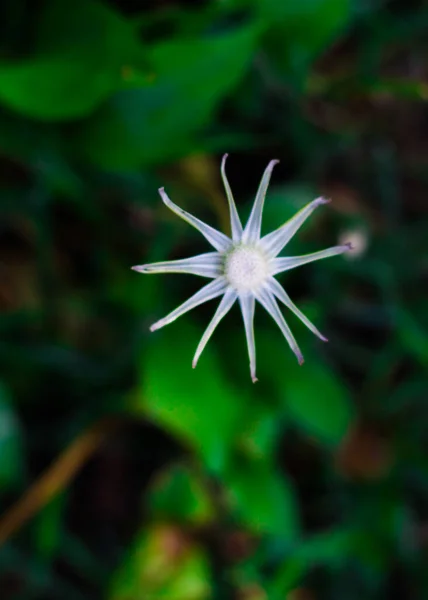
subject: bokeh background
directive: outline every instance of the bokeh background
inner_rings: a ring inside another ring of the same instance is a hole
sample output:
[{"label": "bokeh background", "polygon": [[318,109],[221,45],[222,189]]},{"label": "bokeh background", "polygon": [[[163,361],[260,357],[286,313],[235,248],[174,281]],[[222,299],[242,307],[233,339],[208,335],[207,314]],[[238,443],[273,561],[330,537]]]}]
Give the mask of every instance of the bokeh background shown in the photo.
[{"label": "bokeh background", "polygon": [[[0,596],[1,600],[297,600],[424,599],[428,597],[428,308],[428,5],[414,0],[151,0],[38,0],[3,0],[0,10]],[[222,153],[229,152],[227,172],[242,217],[247,215],[267,161],[279,158],[267,198],[263,230],[273,230],[318,194],[329,196],[333,202],[317,211],[288,246],[291,255],[302,254],[351,240],[354,252],[303,267],[279,277],[292,298],[331,340],[323,345],[289,312],[286,317],[306,356],[300,368],[273,321],[261,308],[255,312],[259,384],[251,384],[241,315],[236,307],[219,326],[194,371],[190,363],[198,341],[215,309],[215,301],[201,306],[165,329],[150,334],[148,326],[177,306],[205,282],[191,275],[145,276],[129,270],[132,265],[189,256],[208,251],[206,240],[164,207],[156,190],[164,185],[174,202],[226,232],[229,218],[219,170]]]}]

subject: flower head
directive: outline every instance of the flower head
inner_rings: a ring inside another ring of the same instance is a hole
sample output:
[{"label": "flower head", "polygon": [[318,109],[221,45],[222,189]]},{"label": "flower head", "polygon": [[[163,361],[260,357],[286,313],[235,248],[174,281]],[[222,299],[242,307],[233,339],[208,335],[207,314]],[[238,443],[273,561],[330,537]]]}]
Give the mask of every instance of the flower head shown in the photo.
[{"label": "flower head", "polygon": [[188,273],[213,279],[184,303],[162,319],[151,326],[152,331],[171,323],[183,314],[201,304],[218,296],[222,296],[220,303],[199,344],[192,363],[194,368],[203,350],[218,324],[238,299],[243,317],[249,355],[251,378],[256,382],[256,356],[253,323],[256,300],[263,306],[276,322],[301,365],[304,359],[295,339],[278,306],[278,300],[286,306],[316,335],[323,341],[328,341],[295,305],[275,278],[277,274],[313,261],[343,253],[351,248],[349,243],[302,256],[286,257],[278,256],[304,222],[318,206],[330,202],[323,198],[315,199],[279,228],[261,238],[261,225],[263,206],[272,171],[278,160],[271,160],[264,173],[247,224],[242,226],[225,172],[226,153],[221,163],[221,173],[229,205],[231,222],[231,239],[174,204],[169,198],[162,187],[159,192],[165,205],[199,231],[216,250],[190,258],[131,267],[136,271],[144,273]]}]

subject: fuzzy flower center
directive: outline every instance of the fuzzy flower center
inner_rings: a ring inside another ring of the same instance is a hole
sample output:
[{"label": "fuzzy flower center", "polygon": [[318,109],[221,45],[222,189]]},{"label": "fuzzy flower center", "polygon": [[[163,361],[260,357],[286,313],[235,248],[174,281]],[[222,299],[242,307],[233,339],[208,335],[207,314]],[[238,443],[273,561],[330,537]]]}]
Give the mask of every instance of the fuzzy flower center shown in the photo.
[{"label": "fuzzy flower center", "polygon": [[264,283],[268,276],[269,272],[267,260],[261,251],[253,247],[239,246],[232,250],[227,258],[225,268],[225,275],[230,285],[238,291],[249,291],[254,290]]}]

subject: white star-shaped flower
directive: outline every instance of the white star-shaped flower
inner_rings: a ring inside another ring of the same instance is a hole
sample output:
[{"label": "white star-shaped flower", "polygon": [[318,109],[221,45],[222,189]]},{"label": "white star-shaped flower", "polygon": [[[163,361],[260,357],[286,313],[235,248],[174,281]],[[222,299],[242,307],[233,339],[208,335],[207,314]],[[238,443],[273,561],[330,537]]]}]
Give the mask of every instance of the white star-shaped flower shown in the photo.
[{"label": "white star-shaped flower", "polygon": [[143,273],[188,273],[213,279],[179,307],[150,327],[151,332],[172,322],[188,311],[203,303],[219,296],[223,297],[197,348],[192,365],[194,369],[203,350],[218,324],[231,308],[235,301],[239,301],[244,323],[250,363],[251,380],[256,383],[256,357],[253,322],[256,300],[262,305],[277,323],[292,350],[301,365],[304,359],[293,335],[280,310],[277,299],[286,306],[316,335],[323,341],[328,341],[295,305],[275,278],[277,274],[314,261],[343,253],[350,249],[350,244],[341,245],[302,256],[278,257],[280,253],[304,222],[318,206],[325,204],[330,201],[321,197],[308,204],[286,223],[273,232],[261,238],[261,226],[263,206],[273,167],[280,161],[272,160],[265,170],[247,224],[242,227],[225,171],[226,153],[222,159],[221,173],[230,209],[232,238],[228,237],[177,206],[169,198],[162,187],[159,192],[166,206],[198,230],[217,251],[181,260],[169,261],[132,267],[136,271]]}]

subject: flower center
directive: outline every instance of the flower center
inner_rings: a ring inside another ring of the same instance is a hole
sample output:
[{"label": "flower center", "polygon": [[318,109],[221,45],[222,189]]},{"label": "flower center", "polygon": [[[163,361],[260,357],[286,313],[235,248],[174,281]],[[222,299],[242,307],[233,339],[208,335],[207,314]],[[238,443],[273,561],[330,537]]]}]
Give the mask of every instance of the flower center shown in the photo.
[{"label": "flower center", "polygon": [[251,291],[256,289],[268,279],[269,271],[267,261],[263,253],[253,247],[239,246],[230,252],[226,260],[225,270],[225,274],[229,284],[239,292]]}]

